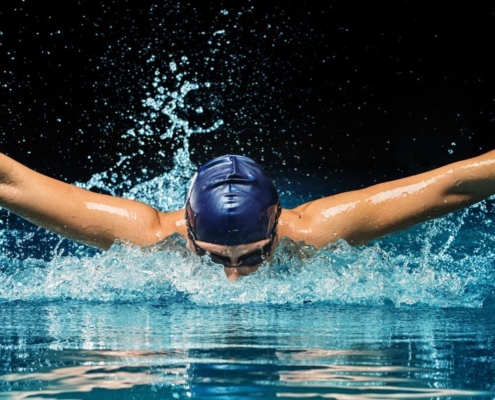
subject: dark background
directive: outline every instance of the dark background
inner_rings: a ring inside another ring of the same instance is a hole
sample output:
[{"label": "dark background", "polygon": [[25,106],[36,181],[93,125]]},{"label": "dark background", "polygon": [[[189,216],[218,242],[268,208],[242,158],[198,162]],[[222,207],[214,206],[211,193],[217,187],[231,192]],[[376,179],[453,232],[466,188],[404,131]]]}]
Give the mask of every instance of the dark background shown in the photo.
[{"label": "dark background", "polygon": [[[494,6],[473,2],[431,7],[431,2],[330,2],[316,7],[315,2],[288,1],[278,6],[268,2],[97,1],[9,0],[0,4],[0,125],[1,151],[38,170],[69,181],[82,180],[115,164],[120,156],[144,150],[134,162],[158,172],[171,166],[171,154],[182,145],[180,132],[168,139],[158,137],[171,123],[165,118],[154,121],[152,128],[157,134],[136,140],[122,139],[122,135],[144,117],[142,100],[146,98],[156,70],[165,71],[172,61],[179,64],[183,79],[210,84],[210,88],[197,90],[188,98],[188,106],[179,111],[193,126],[208,127],[219,118],[225,122],[214,132],[190,137],[190,151],[195,164],[225,152],[246,153],[270,168],[294,168],[317,173],[342,169],[370,171],[393,170],[399,175],[437,166],[495,148],[495,105],[493,40],[495,31]],[[203,113],[192,112],[201,105]]]}]

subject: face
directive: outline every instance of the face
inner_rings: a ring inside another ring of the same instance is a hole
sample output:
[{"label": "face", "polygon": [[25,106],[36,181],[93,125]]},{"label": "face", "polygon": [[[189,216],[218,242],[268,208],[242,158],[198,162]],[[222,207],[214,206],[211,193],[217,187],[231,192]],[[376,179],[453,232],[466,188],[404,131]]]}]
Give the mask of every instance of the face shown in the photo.
[{"label": "face", "polygon": [[257,271],[262,263],[271,259],[277,239],[275,235],[273,238],[269,238],[256,242],[246,244],[226,246],[188,239],[188,247],[200,256],[208,254],[211,258],[213,262],[224,266],[224,270],[229,280],[235,280],[242,276],[248,275]]}]

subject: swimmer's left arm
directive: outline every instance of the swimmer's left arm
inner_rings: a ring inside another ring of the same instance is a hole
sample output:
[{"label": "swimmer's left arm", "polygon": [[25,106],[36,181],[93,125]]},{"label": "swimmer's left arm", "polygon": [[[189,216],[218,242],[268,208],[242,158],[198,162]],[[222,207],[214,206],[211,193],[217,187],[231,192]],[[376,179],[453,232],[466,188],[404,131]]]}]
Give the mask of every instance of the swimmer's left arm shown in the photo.
[{"label": "swimmer's left arm", "polygon": [[473,204],[487,198],[495,193],[495,150],[479,156],[450,164],[433,170],[409,177],[376,185],[360,190],[340,194],[306,203],[293,210],[286,211],[281,215],[280,229],[281,235],[286,235],[319,247],[342,238],[354,245],[360,245],[375,239],[410,227],[414,225],[446,214]]}]

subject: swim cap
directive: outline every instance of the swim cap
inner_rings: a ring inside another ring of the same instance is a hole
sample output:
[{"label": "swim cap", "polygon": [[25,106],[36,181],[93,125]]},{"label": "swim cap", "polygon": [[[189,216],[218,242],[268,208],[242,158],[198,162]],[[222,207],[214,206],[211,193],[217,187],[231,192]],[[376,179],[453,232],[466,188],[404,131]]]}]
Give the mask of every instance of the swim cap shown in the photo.
[{"label": "swim cap", "polygon": [[186,203],[186,219],[190,233],[194,239],[215,244],[228,245],[235,245],[256,242],[270,237],[274,234],[280,210],[279,198],[273,183],[257,163],[248,157],[236,155],[226,155],[214,159],[201,166],[193,179]]}]

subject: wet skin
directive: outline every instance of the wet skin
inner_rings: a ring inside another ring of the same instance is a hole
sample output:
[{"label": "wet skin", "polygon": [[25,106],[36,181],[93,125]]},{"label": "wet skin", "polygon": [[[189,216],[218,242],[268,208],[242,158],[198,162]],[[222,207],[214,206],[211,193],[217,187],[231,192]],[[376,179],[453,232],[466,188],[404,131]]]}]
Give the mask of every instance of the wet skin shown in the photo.
[{"label": "wet skin", "polygon": [[[261,241],[245,244],[229,246],[209,243],[195,240],[197,246],[211,254],[230,259],[229,266],[224,266],[224,272],[229,280],[236,280],[243,276],[246,276],[257,271],[262,264],[271,260],[275,248],[278,242],[277,235],[273,241],[269,254],[261,263],[254,266],[242,266],[242,257],[248,254],[258,250],[269,244],[272,239],[268,238]],[[188,248],[197,254],[194,244],[188,237],[187,242]]]}]

